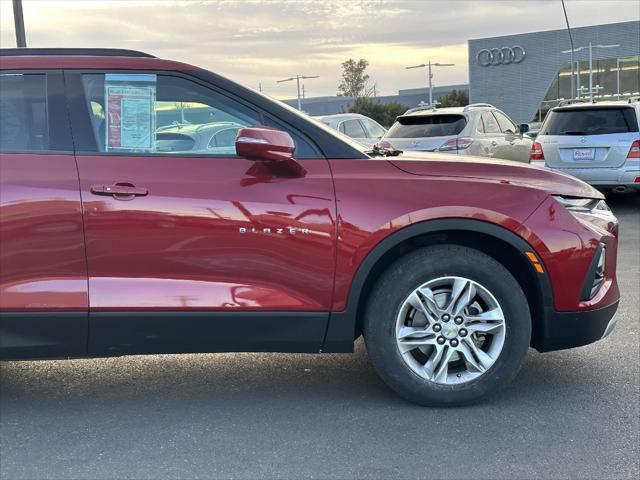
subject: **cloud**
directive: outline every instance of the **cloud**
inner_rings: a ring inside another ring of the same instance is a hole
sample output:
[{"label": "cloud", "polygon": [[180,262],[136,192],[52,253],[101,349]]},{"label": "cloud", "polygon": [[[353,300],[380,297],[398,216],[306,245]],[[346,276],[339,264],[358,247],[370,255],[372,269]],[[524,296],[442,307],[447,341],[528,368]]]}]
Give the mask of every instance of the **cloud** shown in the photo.
[{"label": "cloud", "polygon": [[[321,75],[307,84],[308,95],[329,95],[335,93],[340,74],[340,63],[349,57],[369,59],[370,73],[382,94],[391,94],[402,88],[410,88],[426,84],[425,72],[419,69],[406,71],[403,66],[432,60],[456,63],[455,67],[438,69],[434,80],[437,85],[467,82],[467,39],[560,28],[565,27],[560,2],[556,0],[500,1],[325,0],[321,1],[286,0],[146,1],[23,1],[28,45],[36,47],[107,47],[140,49],[162,57],[176,59],[205,67],[253,87],[261,83],[266,93],[279,97],[292,97],[296,90],[292,84],[277,84],[276,80],[298,74]],[[629,20],[640,16],[640,3],[633,0],[611,0],[606,3],[584,0],[567,0],[567,10],[574,26]],[[4,47],[15,45],[10,1],[0,1],[0,44]]]}]

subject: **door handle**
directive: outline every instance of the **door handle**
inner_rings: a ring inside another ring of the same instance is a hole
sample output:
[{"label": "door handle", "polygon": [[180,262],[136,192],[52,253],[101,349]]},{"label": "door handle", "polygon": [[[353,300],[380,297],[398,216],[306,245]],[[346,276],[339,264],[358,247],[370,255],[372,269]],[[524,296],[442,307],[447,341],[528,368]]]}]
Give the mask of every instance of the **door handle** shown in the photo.
[{"label": "door handle", "polygon": [[119,182],[112,185],[94,185],[90,187],[91,193],[98,195],[112,195],[114,198],[126,200],[132,199],[136,196],[146,196],[148,193],[148,189],[134,186],[133,184],[126,182]]},{"label": "door handle", "polygon": [[491,145],[495,147],[495,145],[496,147],[498,143],[494,140],[495,141],[491,141]]}]

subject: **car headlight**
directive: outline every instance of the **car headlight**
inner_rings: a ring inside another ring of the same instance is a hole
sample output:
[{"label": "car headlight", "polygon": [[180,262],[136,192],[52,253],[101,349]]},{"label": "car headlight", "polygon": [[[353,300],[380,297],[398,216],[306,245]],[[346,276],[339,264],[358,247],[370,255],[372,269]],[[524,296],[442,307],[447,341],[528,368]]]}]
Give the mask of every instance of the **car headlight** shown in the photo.
[{"label": "car headlight", "polygon": [[573,213],[584,214],[596,216],[606,220],[614,220],[616,218],[604,200],[600,199],[584,198],[566,197],[557,195],[553,197],[568,210]]}]

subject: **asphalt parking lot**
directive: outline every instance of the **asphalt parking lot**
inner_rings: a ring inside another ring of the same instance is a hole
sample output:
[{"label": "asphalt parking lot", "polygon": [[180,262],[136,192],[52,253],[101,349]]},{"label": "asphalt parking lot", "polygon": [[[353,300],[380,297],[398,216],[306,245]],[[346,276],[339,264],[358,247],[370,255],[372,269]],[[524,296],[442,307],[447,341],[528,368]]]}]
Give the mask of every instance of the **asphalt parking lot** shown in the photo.
[{"label": "asphalt parking lot", "polygon": [[608,339],[590,346],[542,355],[531,349],[521,374],[510,387],[478,406],[455,409],[426,409],[404,402],[385,387],[370,367],[361,341],[356,355],[227,354],[132,357],[90,360],[0,363],[0,479],[20,479],[275,478],[510,478],[637,478],[640,474],[640,342],[640,195],[613,197],[610,202],[622,225],[618,267],[622,297],[617,327]]}]

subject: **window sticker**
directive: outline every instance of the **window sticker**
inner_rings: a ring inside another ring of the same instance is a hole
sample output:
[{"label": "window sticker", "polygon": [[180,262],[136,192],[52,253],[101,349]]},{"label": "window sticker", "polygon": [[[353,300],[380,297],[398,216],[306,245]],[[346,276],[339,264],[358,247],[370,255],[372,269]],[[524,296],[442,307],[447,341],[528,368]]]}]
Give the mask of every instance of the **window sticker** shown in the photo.
[{"label": "window sticker", "polygon": [[156,122],[155,108],[157,76],[149,74],[105,74],[105,99],[107,124],[105,141],[106,151],[154,152],[156,148],[155,130]]}]

